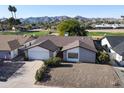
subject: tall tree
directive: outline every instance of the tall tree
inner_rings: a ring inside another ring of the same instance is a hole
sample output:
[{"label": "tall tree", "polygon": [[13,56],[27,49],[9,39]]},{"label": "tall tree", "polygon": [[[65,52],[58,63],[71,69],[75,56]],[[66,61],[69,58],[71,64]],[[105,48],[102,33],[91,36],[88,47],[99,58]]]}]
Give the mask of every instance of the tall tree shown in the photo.
[{"label": "tall tree", "polygon": [[87,31],[85,31],[85,27],[81,26],[79,22],[73,19],[68,19],[70,20],[66,20],[61,22],[60,23],[57,27],[57,31],[59,31],[59,33],[62,37],[63,36],[66,34],[64,33],[68,33],[69,36],[86,36],[87,35]]},{"label": "tall tree", "polygon": [[13,18],[14,18],[13,13],[13,6],[9,5],[8,9],[11,13]]},{"label": "tall tree", "polygon": [[13,8],[12,6],[15,18],[16,20],[16,15],[17,9],[14,5]]}]

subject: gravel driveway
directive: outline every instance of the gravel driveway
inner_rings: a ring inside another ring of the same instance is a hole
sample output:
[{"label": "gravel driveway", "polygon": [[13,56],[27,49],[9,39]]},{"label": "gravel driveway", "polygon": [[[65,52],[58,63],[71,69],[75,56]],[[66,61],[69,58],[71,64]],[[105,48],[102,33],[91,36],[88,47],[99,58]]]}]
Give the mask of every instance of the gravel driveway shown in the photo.
[{"label": "gravel driveway", "polygon": [[35,82],[35,78],[34,77],[37,69],[43,65],[43,62],[41,61],[33,61],[31,62],[25,62],[25,64],[11,76],[8,80],[9,81],[4,82],[0,82],[0,87],[3,88],[21,88],[36,87],[43,87],[45,86],[40,86],[34,85]]},{"label": "gravel driveway", "polygon": [[62,66],[54,68],[52,68],[48,74],[49,78],[49,79],[43,82],[41,82],[41,85],[53,86],[68,87],[74,87],[81,88],[85,87],[86,88],[103,87],[107,88],[108,87],[120,87],[118,86],[122,83],[121,82],[118,76],[113,67],[106,65],[91,64],[85,63],[64,63]]}]

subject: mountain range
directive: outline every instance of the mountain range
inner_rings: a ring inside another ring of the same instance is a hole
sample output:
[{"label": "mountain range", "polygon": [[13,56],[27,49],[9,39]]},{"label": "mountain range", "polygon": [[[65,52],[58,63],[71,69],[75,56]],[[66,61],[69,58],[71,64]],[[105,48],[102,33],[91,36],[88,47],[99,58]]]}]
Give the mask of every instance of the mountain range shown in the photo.
[{"label": "mountain range", "polygon": [[[80,16],[71,17],[67,16],[59,16],[51,17],[45,16],[43,17],[33,17],[23,18],[19,18],[22,23],[39,23],[44,22],[42,23],[46,22],[50,23],[48,22],[61,22],[59,21],[73,18],[79,21],[88,21],[91,20],[89,21],[98,20],[96,19],[101,20],[113,20],[111,21],[115,20],[114,21],[119,19],[113,18],[88,18]],[[4,20],[7,18],[3,18],[1,19],[0,20]]]},{"label": "mountain range", "polygon": [[60,16],[50,17],[46,16],[44,17],[34,17],[24,18],[20,18],[20,21],[23,23],[34,23],[47,22],[60,22],[58,21],[69,19],[74,18],[80,21],[82,20],[86,20],[89,19],[81,16],[72,17],[64,16]]}]

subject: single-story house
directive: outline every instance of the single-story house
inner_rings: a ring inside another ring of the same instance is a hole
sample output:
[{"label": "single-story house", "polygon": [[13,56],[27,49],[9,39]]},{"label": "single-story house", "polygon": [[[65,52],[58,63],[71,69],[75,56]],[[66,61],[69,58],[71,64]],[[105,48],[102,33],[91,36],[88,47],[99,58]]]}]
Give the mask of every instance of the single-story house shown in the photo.
[{"label": "single-story house", "polygon": [[108,36],[104,37],[101,41],[101,45],[103,46],[104,50],[108,52],[110,56],[111,60],[116,60],[118,62],[122,62],[124,59],[124,36]]},{"label": "single-story house", "polygon": [[27,31],[27,28],[25,26],[21,25],[18,25],[14,28],[16,29],[23,32]]},{"label": "single-story house", "polygon": [[[0,35],[0,59],[12,59],[19,55],[19,53],[21,53],[21,49],[23,49],[25,47],[27,46],[25,45],[30,46],[26,44],[30,43],[33,43],[34,41],[32,40],[36,40],[34,38],[26,36],[18,35]],[[19,51],[20,49],[20,52]]]},{"label": "single-story house", "polygon": [[61,53],[61,57],[62,57],[64,61],[79,62],[95,62],[96,56],[97,51],[94,45],[94,43],[92,39],[88,37],[78,36],[68,36],[64,37],[60,36],[44,36],[40,37],[29,47],[27,49],[28,58],[32,60],[33,59],[42,59],[40,60],[46,59],[44,60],[51,58],[49,57],[57,56],[59,52],[60,55]]}]

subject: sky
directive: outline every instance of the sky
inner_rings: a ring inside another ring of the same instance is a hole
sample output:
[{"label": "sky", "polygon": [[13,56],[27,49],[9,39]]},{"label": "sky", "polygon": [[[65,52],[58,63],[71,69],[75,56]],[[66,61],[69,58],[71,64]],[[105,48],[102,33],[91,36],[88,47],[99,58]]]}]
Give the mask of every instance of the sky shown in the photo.
[{"label": "sky", "polygon": [[[106,18],[111,17],[116,18],[120,18],[121,15],[124,15],[124,5],[107,5],[109,6],[105,5],[88,5],[90,6],[86,5],[16,5],[17,11],[17,18],[24,18],[31,17],[35,17],[50,16],[48,17],[57,16],[68,16],[72,17],[77,16],[81,16],[89,18],[98,18],[96,17]],[[11,17],[11,13],[8,10],[8,5],[0,5],[0,18],[7,18]]]}]

